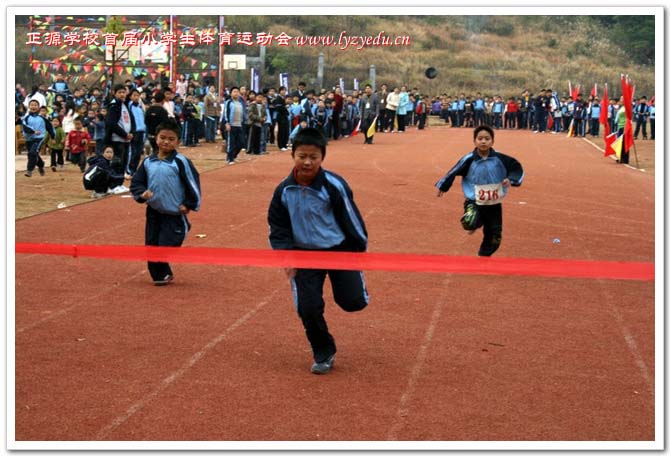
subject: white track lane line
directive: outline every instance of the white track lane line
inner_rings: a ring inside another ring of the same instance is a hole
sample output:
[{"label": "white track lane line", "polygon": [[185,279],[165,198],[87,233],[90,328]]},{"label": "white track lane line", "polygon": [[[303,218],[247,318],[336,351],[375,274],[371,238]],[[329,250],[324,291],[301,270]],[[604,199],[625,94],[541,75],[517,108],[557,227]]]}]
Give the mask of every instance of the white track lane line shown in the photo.
[{"label": "white track lane line", "polygon": [[137,413],[169,387],[177,380],[182,377],[199,361],[209,352],[222,342],[236,329],[252,318],[255,314],[271,301],[278,292],[278,287],[271,295],[257,305],[251,310],[239,318],[229,326],[220,334],[211,340],[200,350],[194,354],[178,369],[166,376],[152,391],[145,395],[131,406],[126,411],[115,418],[97,432],[94,438],[96,440],[102,440],[107,438],[111,433]]}]

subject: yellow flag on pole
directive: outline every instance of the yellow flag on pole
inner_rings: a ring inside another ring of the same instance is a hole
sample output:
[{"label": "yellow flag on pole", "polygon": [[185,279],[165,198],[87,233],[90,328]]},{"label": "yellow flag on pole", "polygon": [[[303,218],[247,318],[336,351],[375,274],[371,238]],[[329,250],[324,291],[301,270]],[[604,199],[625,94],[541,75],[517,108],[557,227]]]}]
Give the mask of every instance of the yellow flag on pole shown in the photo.
[{"label": "yellow flag on pole", "polygon": [[368,129],[366,134],[368,138],[374,136],[376,129],[376,127],[377,117],[375,117],[370,126]]},{"label": "yellow flag on pole", "polygon": [[613,142],[611,146],[612,148],[615,152],[617,159],[621,159],[622,148],[623,142],[623,136],[625,135],[621,135]]},{"label": "yellow flag on pole", "polygon": [[568,134],[567,132],[567,137],[571,137],[573,134],[574,119],[572,119],[569,125]]}]

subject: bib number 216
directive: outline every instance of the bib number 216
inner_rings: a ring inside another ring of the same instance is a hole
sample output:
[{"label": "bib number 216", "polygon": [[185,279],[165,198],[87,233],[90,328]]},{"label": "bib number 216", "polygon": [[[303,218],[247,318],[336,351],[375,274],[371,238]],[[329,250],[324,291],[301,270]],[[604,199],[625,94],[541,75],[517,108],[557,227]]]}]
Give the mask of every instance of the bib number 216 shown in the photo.
[{"label": "bib number 216", "polygon": [[476,204],[481,205],[490,205],[499,203],[503,199],[504,195],[502,188],[502,184],[500,183],[498,184],[476,185],[475,186]]}]

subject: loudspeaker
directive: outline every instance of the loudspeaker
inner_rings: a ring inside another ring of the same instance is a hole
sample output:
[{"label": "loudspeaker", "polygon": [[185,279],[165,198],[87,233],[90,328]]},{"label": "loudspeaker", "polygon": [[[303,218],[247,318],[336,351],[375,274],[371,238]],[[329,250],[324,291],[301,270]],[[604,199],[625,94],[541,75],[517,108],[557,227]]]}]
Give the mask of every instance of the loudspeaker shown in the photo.
[{"label": "loudspeaker", "polygon": [[425,70],[425,76],[429,79],[434,79],[437,75],[437,71],[434,67],[430,67]]}]

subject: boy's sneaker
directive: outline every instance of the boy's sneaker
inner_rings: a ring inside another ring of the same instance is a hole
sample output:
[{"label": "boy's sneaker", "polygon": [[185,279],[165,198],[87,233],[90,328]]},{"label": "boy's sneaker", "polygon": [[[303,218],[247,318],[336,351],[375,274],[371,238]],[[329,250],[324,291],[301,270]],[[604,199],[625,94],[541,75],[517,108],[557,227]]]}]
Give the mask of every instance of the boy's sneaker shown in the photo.
[{"label": "boy's sneaker", "polygon": [[32,171],[27,171],[23,174],[27,177],[31,177],[32,175]]},{"label": "boy's sneaker", "polygon": [[51,168],[52,172],[56,172],[57,171],[57,167],[55,165],[51,166]]},{"label": "boy's sneaker", "polygon": [[235,161],[228,161],[228,165],[230,166],[235,164]]},{"label": "boy's sneaker", "polygon": [[107,193],[104,193],[94,192],[91,194],[91,198],[96,199],[98,199],[107,196]]},{"label": "boy's sneaker", "polygon": [[320,374],[318,375],[326,374],[332,369],[335,359],[335,353],[328,358],[324,361],[319,363],[314,363],[311,368],[311,372],[315,374]]},{"label": "boy's sneaker", "polygon": [[472,231],[476,229],[477,220],[478,216],[478,212],[476,207],[474,203],[468,204],[464,213],[461,219],[461,223],[463,228],[467,231]]},{"label": "boy's sneaker", "polygon": [[44,167],[40,167],[42,168],[38,168],[38,173],[39,171],[40,176],[45,176],[45,172]]},{"label": "boy's sneaker", "polygon": [[129,188],[122,185],[119,185],[111,190],[112,193],[115,194],[121,194],[125,193],[129,191]]},{"label": "boy's sneaker", "polygon": [[168,284],[173,281],[173,275],[169,274],[168,274],[161,280],[155,280],[154,283],[155,286],[164,286]]}]

